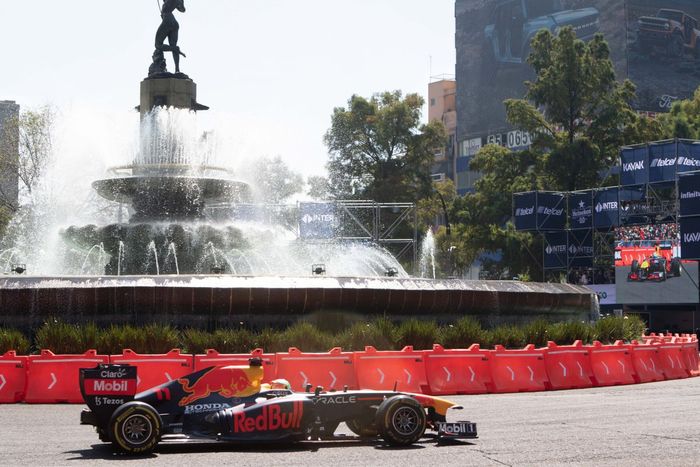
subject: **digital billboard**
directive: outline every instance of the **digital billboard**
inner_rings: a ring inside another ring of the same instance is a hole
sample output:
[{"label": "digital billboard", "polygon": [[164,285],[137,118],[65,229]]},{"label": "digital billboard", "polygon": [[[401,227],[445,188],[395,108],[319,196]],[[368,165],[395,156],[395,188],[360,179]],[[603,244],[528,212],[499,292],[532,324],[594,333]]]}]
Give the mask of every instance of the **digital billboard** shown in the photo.
[{"label": "digital billboard", "polygon": [[626,226],[616,227],[615,262],[615,282],[617,302],[631,305],[693,303],[697,303],[699,298],[698,285],[698,261],[681,260],[681,235],[679,225],[673,223]]}]

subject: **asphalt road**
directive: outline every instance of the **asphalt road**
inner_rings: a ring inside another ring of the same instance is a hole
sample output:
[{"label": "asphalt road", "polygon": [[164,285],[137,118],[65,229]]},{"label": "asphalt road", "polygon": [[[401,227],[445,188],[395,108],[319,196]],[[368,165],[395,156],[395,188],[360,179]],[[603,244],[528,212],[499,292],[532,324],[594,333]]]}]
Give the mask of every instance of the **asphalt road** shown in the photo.
[{"label": "asphalt road", "polygon": [[[162,445],[154,455],[135,459],[113,454],[109,445],[100,443],[92,428],[78,424],[80,405],[0,405],[0,465],[106,465],[118,460],[133,465],[217,465],[226,464],[266,466],[308,466],[313,465],[354,466],[533,465],[699,465],[700,456],[700,378],[630,386],[568,391],[451,397],[465,406],[462,416],[478,423],[480,439],[452,445],[438,445],[431,439],[408,448],[388,448],[377,442],[362,442],[356,439],[301,443],[296,445],[235,447],[219,444]],[[349,433],[342,424],[339,432]]]}]

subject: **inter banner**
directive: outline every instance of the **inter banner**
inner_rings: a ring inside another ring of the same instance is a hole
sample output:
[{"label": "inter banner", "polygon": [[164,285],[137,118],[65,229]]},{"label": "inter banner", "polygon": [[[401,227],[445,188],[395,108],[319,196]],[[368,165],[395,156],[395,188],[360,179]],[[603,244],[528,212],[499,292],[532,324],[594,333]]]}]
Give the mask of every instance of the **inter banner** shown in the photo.
[{"label": "inter banner", "polygon": [[592,227],[593,199],[593,192],[589,190],[590,191],[573,192],[568,195],[568,201],[569,225],[571,229],[589,229]]},{"label": "inter banner", "polygon": [[689,173],[685,174],[679,175],[678,187],[680,210],[680,216],[696,216],[700,215],[700,173]]},{"label": "inter banner", "polygon": [[538,229],[543,231],[552,230],[564,230],[566,222],[566,199],[564,194],[560,193],[537,192],[537,221]]},{"label": "inter banner", "polygon": [[337,223],[334,203],[299,203],[299,228],[300,238],[305,239],[330,239],[334,237]]},{"label": "inter banner", "polygon": [[681,259],[691,259],[696,260],[700,259],[700,217],[682,217],[679,221],[680,226],[681,244]]},{"label": "inter banner", "polygon": [[544,268],[549,269],[562,269],[567,267],[567,232],[548,232],[544,234],[545,245],[544,243]]},{"label": "inter banner", "polygon": [[622,148],[621,153],[621,170],[620,181],[622,186],[637,185],[648,183],[648,145],[643,146]]},{"label": "inter banner", "polygon": [[594,196],[594,227],[598,229],[603,229],[613,227],[619,225],[619,190],[616,186],[609,188],[605,188],[595,191]]},{"label": "inter banner", "polygon": [[674,141],[665,141],[667,142],[649,143],[649,182],[674,181],[676,176],[677,148],[677,143]]},{"label": "inter banner", "polygon": [[568,260],[571,267],[593,267],[593,231],[589,229],[590,230],[578,230],[568,232]]}]

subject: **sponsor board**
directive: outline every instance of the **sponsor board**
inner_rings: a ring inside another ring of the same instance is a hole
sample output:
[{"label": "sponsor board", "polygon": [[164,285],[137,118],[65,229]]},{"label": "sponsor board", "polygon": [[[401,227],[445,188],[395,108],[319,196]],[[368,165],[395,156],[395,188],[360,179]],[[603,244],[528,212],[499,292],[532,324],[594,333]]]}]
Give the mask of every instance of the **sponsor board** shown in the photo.
[{"label": "sponsor board", "polygon": [[592,284],[585,286],[594,292],[595,292],[598,298],[600,305],[612,305],[617,304],[616,297],[616,284]]}]

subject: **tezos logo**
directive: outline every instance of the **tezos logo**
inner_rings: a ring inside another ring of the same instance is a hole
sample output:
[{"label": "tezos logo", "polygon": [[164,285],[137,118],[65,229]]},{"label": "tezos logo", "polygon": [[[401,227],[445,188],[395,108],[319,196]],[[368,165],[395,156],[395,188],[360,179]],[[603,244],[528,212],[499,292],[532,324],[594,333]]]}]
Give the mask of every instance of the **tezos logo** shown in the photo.
[{"label": "tezos logo", "polygon": [[515,214],[516,218],[518,216],[523,216],[532,215],[534,212],[534,206],[533,206],[529,208],[517,208]]}]

